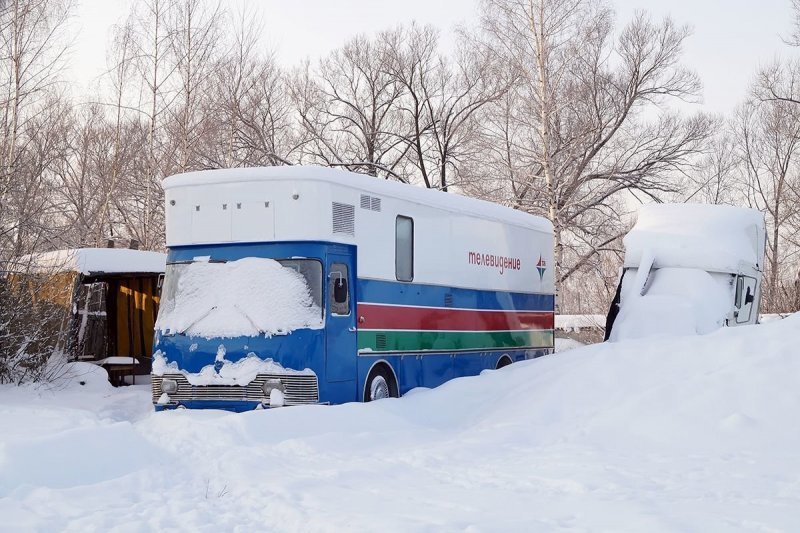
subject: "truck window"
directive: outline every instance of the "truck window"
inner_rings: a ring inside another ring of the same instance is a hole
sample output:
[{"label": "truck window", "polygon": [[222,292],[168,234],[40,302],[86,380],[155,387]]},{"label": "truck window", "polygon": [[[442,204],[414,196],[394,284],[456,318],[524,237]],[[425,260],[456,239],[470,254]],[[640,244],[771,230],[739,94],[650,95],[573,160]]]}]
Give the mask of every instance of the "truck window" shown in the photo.
[{"label": "truck window", "polygon": [[399,281],[404,281],[409,282],[413,280],[413,247],[414,242],[413,227],[413,218],[402,216],[398,216],[396,220],[396,244],[395,248],[396,278]]},{"label": "truck window", "polygon": [[329,301],[330,311],[332,315],[346,316],[350,314],[350,295],[348,279],[348,268],[346,264],[340,263],[332,263],[329,279]]},{"label": "truck window", "polygon": [[746,276],[739,275],[736,282],[735,301],[736,312],[735,310],[736,322],[740,324],[747,323],[751,320],[755,298],[756,286],[757,282],[755,278]]}]

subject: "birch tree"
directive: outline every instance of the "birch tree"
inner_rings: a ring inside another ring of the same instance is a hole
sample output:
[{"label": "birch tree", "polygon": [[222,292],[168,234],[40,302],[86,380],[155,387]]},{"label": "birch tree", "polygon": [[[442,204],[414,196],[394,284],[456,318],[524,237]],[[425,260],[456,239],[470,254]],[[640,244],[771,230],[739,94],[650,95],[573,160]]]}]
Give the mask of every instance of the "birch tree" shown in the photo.
[{"label": "birch tree", "polygon": [[41,121],[37,114],[46,108],[44,103],[56,93],[68,43],[66,27],[72,5],[67,0],[9,0],[0,4],[0,259],[25,252],[38,238],[39,227],[33,222],[41,213],[39,203],[41,199],[33,193],[46,185],[44,173],[49,163],[48,157],[36,150],[51,145],[38,143],[37,134],[49,140],[51,132],[44,132],[40,129],[48,124]]},{"label": "birch tree", "polygon": [[653,198],[676,190],[671,176],[691,169],[714,122],[702,115],[685,118],[659,108],[670,98],[693,99],[701,87],[697,77],[680,64],[683,43],[690,31],[666,19],[656,24],[640,12],[625,26],[614,41],[612,12],[606,3],[583,0],[484,0],[482,24],[488,47],[505,62],[505,68],[520,74],[511,98],[500,103],[518,106],[515,110],[500,110],[515,126],[500,126],[514,134],[513,139],[502,131],[494,132],[495,139],[506,139],[507,145],[495,151],[506,159],[513,205],[546,216],[554,223],[556,278],[559,285],[589,263],[624,232],[625,193]]}]

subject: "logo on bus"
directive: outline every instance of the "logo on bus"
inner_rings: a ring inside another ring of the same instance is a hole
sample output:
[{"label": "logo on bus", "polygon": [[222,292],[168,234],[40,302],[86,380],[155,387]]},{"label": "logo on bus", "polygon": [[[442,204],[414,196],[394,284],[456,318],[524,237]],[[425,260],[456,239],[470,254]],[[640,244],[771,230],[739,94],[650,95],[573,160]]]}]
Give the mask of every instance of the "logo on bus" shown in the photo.
[{"label": "logo on bus", "polygon": [[540,255],[540,257],[536,265],[537,270],[540,276],[540,281],[544,280],[543,279],[544,273],[545,273],[547,264],[545,259]]}]

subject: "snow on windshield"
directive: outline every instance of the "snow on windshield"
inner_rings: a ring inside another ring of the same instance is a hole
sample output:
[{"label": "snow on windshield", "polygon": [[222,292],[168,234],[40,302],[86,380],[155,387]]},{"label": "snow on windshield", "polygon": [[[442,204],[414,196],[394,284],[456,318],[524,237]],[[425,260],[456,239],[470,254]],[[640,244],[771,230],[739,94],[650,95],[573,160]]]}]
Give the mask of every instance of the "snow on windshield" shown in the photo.
[{"label": "snow on windshield", "polygon": [[[312,294],[305,276],[298,269],[286,267],[274,260],[259,258],[246,258],[225,263],[197,262],[189,264],[169,265],[163,293],[164,297],[156,325],[161,331],[209,338],[284,334],[300,328],[322,328],[322,315],[320,306]],[[321,283],[321,265],[316,260],[306,260],[310,264],[318,265],[314,285]]]},{"label": "snow on windshield", "polygon": [[722,327],[732,306],[734,289],[731,276],[724,274],[713,274],[698,269],[663,268],[650,271],[645,294],[638,294],[637,269],[629,269],[623,279],[620,312],[611,331],[610,340],[615,341],[653,336],[682,336],[708,333]]}]

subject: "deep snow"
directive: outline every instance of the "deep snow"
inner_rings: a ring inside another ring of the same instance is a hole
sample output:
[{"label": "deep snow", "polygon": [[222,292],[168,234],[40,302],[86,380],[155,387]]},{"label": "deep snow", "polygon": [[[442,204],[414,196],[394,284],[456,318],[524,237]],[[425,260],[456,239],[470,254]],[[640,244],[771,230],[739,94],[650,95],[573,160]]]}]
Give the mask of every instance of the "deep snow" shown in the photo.
[{"label": "deep snow", "polygon": [[719,330],[704,336],[624,342],[583,347],[450,382],[434,390],[417,390],[403,398],[364,404],[295,407],[235,415],[216,411],[152,412],[147,387],[110,388],[97,376],[84,376],[60,392],[0,386],[0,530],[145,531],[157,530],[242,531],[796,531],[800,526],[800,429],[797,424],[800,401],[800,314],[767,324]]}]

